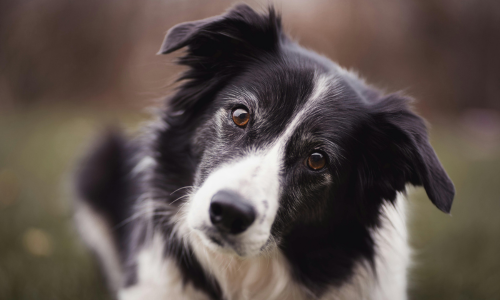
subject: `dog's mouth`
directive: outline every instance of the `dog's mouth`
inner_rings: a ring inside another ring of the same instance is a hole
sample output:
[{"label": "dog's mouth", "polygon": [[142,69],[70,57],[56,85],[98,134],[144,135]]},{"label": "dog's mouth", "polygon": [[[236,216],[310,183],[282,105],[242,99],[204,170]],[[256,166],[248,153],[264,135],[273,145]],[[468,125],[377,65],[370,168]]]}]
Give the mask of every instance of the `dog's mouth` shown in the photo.
[{"label": "dog's mouth", "polygon": [[222,247],[224,246],[221,240],[217,238],[212,236],[208,236],[208,237],[210,240],[210,241],[219,246]]},{"label": "dog's mouth", "polygon": [[240,243],[236,241],[237,238],[218,232],[217,230],[210,226],[205,225],[200,228],[196,228],[196,232],[201,239],[204,244],[213,250],[220,252],[233,252],[240,256],[245,256],[241,249],[244,247],[241,247]]},{"label": "dog's mouth", "polygon": [[222,233],[210,226],[204,226],[196,228],[195,229],[196,234],[204,245],[211,250],[222,253],[231,254],[235,254],[240,257],[246,257],[258,255],[260,253],[271,243],[268,237],[266,241],[252,239],[248,236],[243,235],[237,236],[225,233]]}]

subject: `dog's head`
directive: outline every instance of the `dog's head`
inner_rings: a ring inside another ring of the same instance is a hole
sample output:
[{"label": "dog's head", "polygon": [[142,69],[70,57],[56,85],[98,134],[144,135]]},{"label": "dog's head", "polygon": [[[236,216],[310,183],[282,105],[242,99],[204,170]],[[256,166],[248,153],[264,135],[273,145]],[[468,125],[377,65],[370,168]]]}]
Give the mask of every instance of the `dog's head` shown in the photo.
[{"label": "dog's head", "polygon": [[430,199],[440,210],[449,213],[454,195],[454,188],[429,144],[424,121],[409,110],[407,99],[399,95],[384,96],[329,60],[300,47],[283,34],[279,18],[272,9],[265,15],[260,15],[247,6],[240,4],[222,16],[177,25],[168,32],[160,52],[164,55],[187,46],[187,52],[178,61],[189,68],[181,78],[185,81],[171,100],[165,121],[182,133],[182,139],[164,136],[161,155],[168,156],[175,147],[177,155],[169,161],[178,167],[177,175],[188,179],[184,182],[194,187],[184,206],[186,213],[182,220],[209,247],[243,256],[253,256],[282,243],[290,234],[308,226],[319,231],[334,230],[343,224],[356,224],[368,228],[378,226],[381,203],[394,201],[398,192],[404,192],[406,184],[423,185]]}]

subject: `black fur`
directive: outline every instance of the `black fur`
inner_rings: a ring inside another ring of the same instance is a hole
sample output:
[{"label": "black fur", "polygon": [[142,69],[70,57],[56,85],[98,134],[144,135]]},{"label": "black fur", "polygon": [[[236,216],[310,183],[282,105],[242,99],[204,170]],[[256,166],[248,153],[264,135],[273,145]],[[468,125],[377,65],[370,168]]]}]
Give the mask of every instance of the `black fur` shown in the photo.
[{"label": "black fur", "polygon": [[[331,285],[340,286],[352,276],[355,263],[363,259],[373,264],[376,249],[369,230],[379,226],[381,205],[386,201],[394,202],[397,192],[404,192],[406,184],[423,185],[432,203],[447,214],[450,210],[455,190],[429,143],[424,121],[410,110],[407,99],[397,94],[386,96],[343,71],[330,61],[302,48],[288,39],[282,32],[280,18],[271,8],[267,15],[260,15],[245,5],[238,5],[222,16],[178,25],[169,31],[159,53],[165,54],[186,47],[186,53],[178,61],[189,69],[179,78],[184,82],[169,100],[161,121],[164,125],[153,131],[153,137],[145,141],[148,152],[158,163],[142,184],[127,181],[128,163],[143,150],[127,150],[121,137],[111,134],[85,163],[85,167],[80,174],[78,187],[83,197],[117,226],[133,214],[133,204],[128,200],[144,192],[152,193],[154,199],[167,203],[175,210],[184,201],[174,201],[187,191],[173,192],[183,186],[200,186],[215,168],[225,161],[242,155],[249,147],[264,148],[286,130],[286,125],[313,93],[315,74],[331,74],[336,82],[315,111],[305,118],[286,146],[286,158],[281,180],[284,191],[272,233],[292,267],[295,279],[319,298]],[[158,218],[154,225],[163,231],[166,238],[173,236],[167,243],[165,254],[177,260],[185,281],[204,291],[214,299],[222,299],[219,284],[205,272],[190,249],[172,234],[173,226]],[[244,130],[229,122],[224,124],[222,138],[218,138],[212,119],[214,112],[222,108],[230,109],[241,104],[230,97],[236,87],[249,90],[258,97],[259,104],[250,99],[242,99],[251,112],[258,106],[261,114],[255,116]],[[328,157],[328,167],[320,172],[313,172],[304,167],[304,159],[312,149],[321,149]],[[118,244],[141,243],[141,225],[129,225],[116,230]],[[125,256],[133,258],[134,251],[130,250]]]},{"label": "black fur", "polygon": [[[118,129],[114,128],[107,131],[96,144],[87,157],[81,163],[76,182],[76,189],[78,193],[78,197],[88,202],[97,210],[102,213],[107,220],[112,224],[119,224],[129,216],[132,212],[132,203],[130,195],[134,194],[134,184],[128,180],[132,165],[131,156],[135,151],[128,143],[125,138]],[[121,247],[125,246],[125,237],[127,233],[124,227],[120,227],[115,230],[116,241]]]}]

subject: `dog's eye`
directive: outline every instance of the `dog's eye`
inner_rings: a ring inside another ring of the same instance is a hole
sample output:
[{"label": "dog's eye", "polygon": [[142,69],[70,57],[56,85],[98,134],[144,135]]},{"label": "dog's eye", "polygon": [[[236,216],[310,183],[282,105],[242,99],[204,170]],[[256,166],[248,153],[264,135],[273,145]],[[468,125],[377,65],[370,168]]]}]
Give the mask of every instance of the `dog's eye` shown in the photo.
[{"label": "dog's eye", "polygon": [[308,157],[307,162],[308,167],[314,170],[319,170],[325,167],[326,163],[326,159],[324,154],[318,152],[314,152]]},{"label": "dog's eye", "polygon": [[235,124],[240,127],[243,127],[249,122],[250,118],[250,114],[247,109],[241,108],[236,108],[238,109],[234,109],[232,113],[232,118]]}]

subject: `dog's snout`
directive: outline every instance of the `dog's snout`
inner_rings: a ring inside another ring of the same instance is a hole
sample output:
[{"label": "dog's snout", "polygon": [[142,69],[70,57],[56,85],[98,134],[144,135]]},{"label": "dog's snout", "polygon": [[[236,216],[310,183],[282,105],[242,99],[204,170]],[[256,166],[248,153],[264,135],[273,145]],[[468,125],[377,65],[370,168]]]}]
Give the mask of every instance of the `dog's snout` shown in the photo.
[{"label": "dog's snout", "polygon": [[255,211],[252,205],[248,204],[242,196],[235,192],[226,190],[221,190],[212,197],[210,207],[209,209],[210,219],[213,225],[220,231],[225,233],[238,234],[246,230],[255,220]]}]

